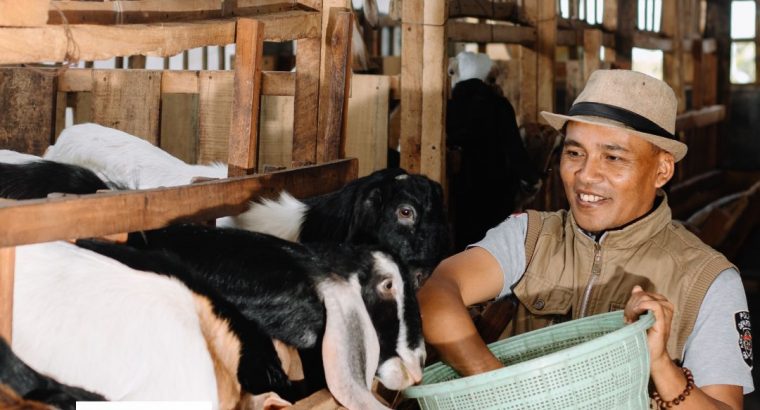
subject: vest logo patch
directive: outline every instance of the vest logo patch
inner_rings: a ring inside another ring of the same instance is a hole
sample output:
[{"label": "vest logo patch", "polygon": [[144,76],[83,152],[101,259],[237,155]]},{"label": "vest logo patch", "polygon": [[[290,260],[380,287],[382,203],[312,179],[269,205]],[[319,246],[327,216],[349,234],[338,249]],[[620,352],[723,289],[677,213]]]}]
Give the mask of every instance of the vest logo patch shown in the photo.
[{"label": "vest logo patch", "polygon": [[735,320],[736,328],[739,334],[739,345],[743,360],[751,369],[753,366],[753,359],[752,340],[750,316],[748,311],[740,311],[735,313]]}]

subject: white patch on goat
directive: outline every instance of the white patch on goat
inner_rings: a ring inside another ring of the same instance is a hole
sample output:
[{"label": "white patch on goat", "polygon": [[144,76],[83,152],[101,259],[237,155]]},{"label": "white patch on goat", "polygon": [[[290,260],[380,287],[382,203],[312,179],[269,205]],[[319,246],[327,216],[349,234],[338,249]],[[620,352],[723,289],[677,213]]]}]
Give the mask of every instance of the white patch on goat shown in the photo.
[{"label": "white patch on goat", "polygon": [[9,150],[0,150],[0,163],[13,164],[22,164],[32,162],[40,161],[42,159],[36,156]]},{"label": "white patch on goat", "polygon": [[116,261],[66,242],[53,242],[16,247],[16,276],[14,297],[13,348],[19,357],[41,373],[49,375],[62,382],[100,393],[112,400],[163,400],[208,401],[218,408],[216,380],[212,363],[201,328],[191,292],[176,280],[150,273],[133,270]]},{"label": "white patch on goat", "polygon": [[397,340],[396,351],[399,357],[390,359],[381,364],[377,373],[380,380],[387,388],[394,390],[401,390],[422,380],[422,366],[426,354],[423,341],[418,340],[418,347],[413,350],[409,348],[408,332],[404,315],[404,283],[398,265],[382,252],[373,252],[375,270],[391,276],[394,287],[396,291],[394,295],[396,301],[399,326],[399,332]]},{"label": "white patch on goat", "polygon": [[407,174],[401,174],[397,176],[396,175],[395,180],[404,180],[409,178],[409,175]]},{"label": "white patch on goat", "polygon": [[199,165],[189,165],[146,141],[122,131],[92,123],[73,125],[63,130],[54,146],[50,147],[45,155],[45,159],[82,166],[95,172],[101,179],[112,182],[121,187],[132,189],[143,189],[191,184],[193,177],[222,178],[227,177],[227,167],[223,164]]},{"label": "white patch on goat", "polygon": [[300,235],[302,225],[308,209],[307,205],[283,191],[277,200],[263,199],[259,202],[251,202],[248,210],[235,217],[229,218],[230,226],[246,230],[266,233],[290,241],[297,242]]}]

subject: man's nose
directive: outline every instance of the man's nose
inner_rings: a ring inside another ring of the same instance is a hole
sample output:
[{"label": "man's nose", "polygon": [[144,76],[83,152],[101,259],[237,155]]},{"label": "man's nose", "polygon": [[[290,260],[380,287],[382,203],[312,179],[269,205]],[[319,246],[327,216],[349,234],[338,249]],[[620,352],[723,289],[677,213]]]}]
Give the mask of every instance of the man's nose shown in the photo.
[{"label": "man's nose", "polygon": [[581,165],[577,173],[577,177],[579,182],[586,183],[593,183],[601,181],[602,177],[599,161],[593,158],[587,158]]}]

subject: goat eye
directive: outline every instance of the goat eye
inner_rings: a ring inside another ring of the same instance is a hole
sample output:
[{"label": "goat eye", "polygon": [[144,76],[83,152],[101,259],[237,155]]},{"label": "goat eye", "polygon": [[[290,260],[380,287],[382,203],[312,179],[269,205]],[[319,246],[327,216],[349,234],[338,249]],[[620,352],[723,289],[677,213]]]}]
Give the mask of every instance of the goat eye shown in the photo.
[{"label": "goat eye", "polygon": [[381,298],[388,300],[389,299],[393,299],[395,296],[395,289],[393,285],[393,281],[390,277],[381,282],[378,286],[378,292]]},{"label": "goat eye", "polygon": [[403,205],[398,207],[396,212],[397,216],[399,222],[403,224],[412,224],[416,218],[416,214],[415,209],[407,205]]}]

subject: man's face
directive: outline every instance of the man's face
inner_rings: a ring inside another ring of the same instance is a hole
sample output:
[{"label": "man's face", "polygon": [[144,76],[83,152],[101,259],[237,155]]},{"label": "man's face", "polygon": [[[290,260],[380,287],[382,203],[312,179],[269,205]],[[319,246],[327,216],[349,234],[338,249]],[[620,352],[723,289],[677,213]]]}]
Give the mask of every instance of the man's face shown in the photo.
[{"label": "man's face", "polygon": [[598,232],[621,226],[647,213],[652,207],[657,189],[669,180],[673,172],[673,156],[664,151],[660,151],[649,142],[623,129],[569,121],[560,166],[561,176],[571,210],[578,225],[585,230],[592,232]]}]

